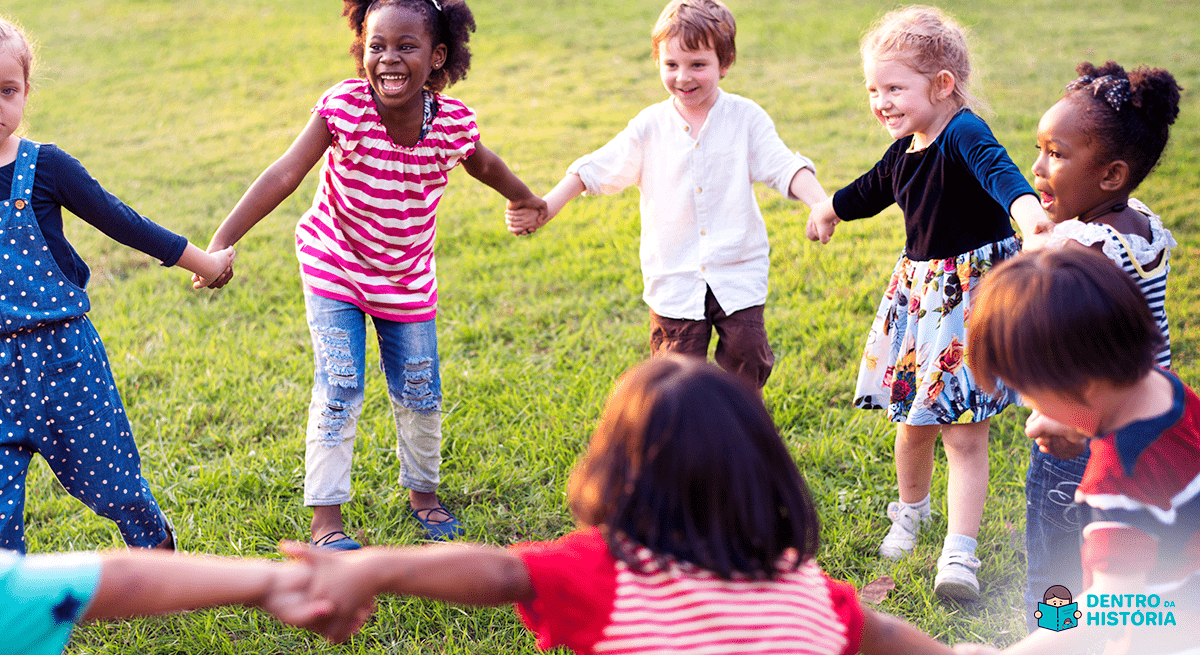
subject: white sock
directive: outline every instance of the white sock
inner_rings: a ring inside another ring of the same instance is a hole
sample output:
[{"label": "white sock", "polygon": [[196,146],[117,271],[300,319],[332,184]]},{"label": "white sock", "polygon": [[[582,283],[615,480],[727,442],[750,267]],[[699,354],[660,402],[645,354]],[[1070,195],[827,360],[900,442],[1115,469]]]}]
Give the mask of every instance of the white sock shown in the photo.
[{"label": "white sock", "polygon": [[967,536],[959,534],[948,534],[945,538],[942,553],[949,553],[954,551],[965,552],[974,556],[977,545],[977,540]]}]

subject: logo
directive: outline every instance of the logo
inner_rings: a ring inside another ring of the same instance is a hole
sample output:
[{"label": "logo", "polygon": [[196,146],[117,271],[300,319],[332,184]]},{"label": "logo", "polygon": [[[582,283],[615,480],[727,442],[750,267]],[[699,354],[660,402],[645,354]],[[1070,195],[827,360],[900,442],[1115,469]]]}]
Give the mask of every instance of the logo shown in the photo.
[{"label": "logo", "polygon": [[1039,621],[1037,626],[1059,632],[1077,627],[1082,616],[1077,603],[1073,602],[1071,592],[1065,587],[1061,585],[1054,585],[1047,589],[1043,599],[1033,617]]}]

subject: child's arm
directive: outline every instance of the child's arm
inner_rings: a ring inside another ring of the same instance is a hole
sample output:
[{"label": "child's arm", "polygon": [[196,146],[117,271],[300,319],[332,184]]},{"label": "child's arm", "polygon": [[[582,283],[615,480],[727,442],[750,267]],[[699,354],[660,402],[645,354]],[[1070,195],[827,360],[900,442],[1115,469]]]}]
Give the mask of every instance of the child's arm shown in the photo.
[{"label": "child's arm", "polygon": [[897,617],[875,612],[864,607],[863,611],[864,619],[860,650],[863,655],[889,655],[895,653],[901,653],[917,655],[951,655],[953,652],[951,648]]},{"label": "child's arm", "polygon": [[320,566],[331,567],[337,563],[331,560],[320,562],[306,553],[297,553],[299,559],[289,562],[189,556],[146,550],[103,553],[99,586],[83,619],[107,619],[156,614],[206,607],[234,604],[261,607],[285,623],[317,629],[331,612],[333,603],[310,595],[310,587]]},{"label": "child's arm", "polygon": [[[335,617],[346,617],[343,621],[334,620],[325,635],[335,641],[348,635],[355,621],[355,611],[381,593],[417,596],[449,602],[473,605],[494,605],[533,601],[535,592],[527,570],[519,558],[503,548],[478,545],[439,545],[413,548],[391,548],[371,547],[336,555],[345,568],[319,573],[314,585],[315,596],[333,601]],[[292,557],[304,553],[309,548],[297,543],[285,542],[280,548]]]},{"label": "child's arm", "polygon": [[506,211],[506,224],[510,232],[516,235],[524,235],[531,234],[554,218],[565,206],[568,202],[586,191],[586,187],[579,176],[573,173],[568,173],[544,198],[547,206],[545,214],[541,215],[530,209],[518,211]]},{"label": "child's arm", "polygon": [[198,289],[206,287],[213,283],[224,273],[231,268],[235,257],[235,252],[232,246],[216,252],[206,252],[189,242],[176,264],[181,267],[193,273],[193,288]]},{"label": "child's arm", "polygon": [[1048,219],[1036,195],[1026,194],[1017,198],[1010,207],[1009,213],[1016,221],[1021,232],[1024,251],[1042,247],[1049,238],[1053,225]]},{"label": "child's arm", "polygon": [[810,209],[830,198],[821,185],[812,169],[805,167],[797,171],[790,183],[789,187],[790,197],[804,202]]},{"label": "child's arm", "polygon": [[[294,192],[333,141],[325,119],[314,113],[309,121],[286,152],[272,164],[256,179],[213,235],[207,251],[213,253],[232,246],[254,226]],[[220,289],[233,277],[232,269],[228,268],[207,286]],[[193,276],[194,284],[199,282],[197,277]]]},{"label": "child's arm", "polygon": [[497,191],[508,200],[506,211],[531,211],[540,219],[546,215],[546,202],[535,194],[514,174],[500,157],[481,143],[477,143],[475,151],[463,161],[463,168],[473,177]]}]

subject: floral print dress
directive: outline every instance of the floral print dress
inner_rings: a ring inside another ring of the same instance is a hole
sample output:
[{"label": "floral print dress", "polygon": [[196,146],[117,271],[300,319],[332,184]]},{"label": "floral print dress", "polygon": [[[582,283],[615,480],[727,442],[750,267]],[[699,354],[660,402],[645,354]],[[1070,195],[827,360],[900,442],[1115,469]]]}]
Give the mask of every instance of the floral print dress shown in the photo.
[{"label": "floral print dress", "polygon": [[951,258],[915,261],[901,255],[872,324],[858,374],[854,405],[864,409],[887,409],[889,420],[914,425],[970,423],[987,420],[1018,399],[1016,393],[1000,385],[995,395],[989,395],[979,388],[968,365],[967,334],[973,298],[982,277],[995,265],[1019,253],[1020,241],[1014,236]]}]

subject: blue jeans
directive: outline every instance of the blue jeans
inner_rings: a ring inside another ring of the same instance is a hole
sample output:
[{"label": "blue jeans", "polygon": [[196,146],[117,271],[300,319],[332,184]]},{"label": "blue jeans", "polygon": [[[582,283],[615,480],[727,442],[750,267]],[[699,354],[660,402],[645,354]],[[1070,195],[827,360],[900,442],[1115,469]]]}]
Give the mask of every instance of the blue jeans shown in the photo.
[{"label": "blue jeans", "polygon": [[[306,433],[306,472],[304,497],[306,506],[342,505],[351,499],[350,473],[357,421],[361,413],[364,397],[366,319],[368,315],[351,303],[321,297],[305,287],[306,313],[314,350],[315,374]],[[372,317],[380,349],[380,365],[386,380],[396,426],[397,452],[401,465],[399,480],[404,487],[422,492],[434,492],[439,484],[442,400],[435,320],[405,324]]]},{"label": "blue jeans", "polygon": [[1027,585],[1025,600],[1027,625],[1031,633],[1038,628],[1037,621],[1033,616],[1047,589],[1054,585],[1063,585],[1069,589],[1074,598],[1082,593],[1081,539],[1081,507],[1075,503],[1075,491],[1081,481],[1089,456],[1088,452],[1068,461],[1041,452],[1034,443],[1031,448],[1031,458],[1026,480],[1026,523]]}]

